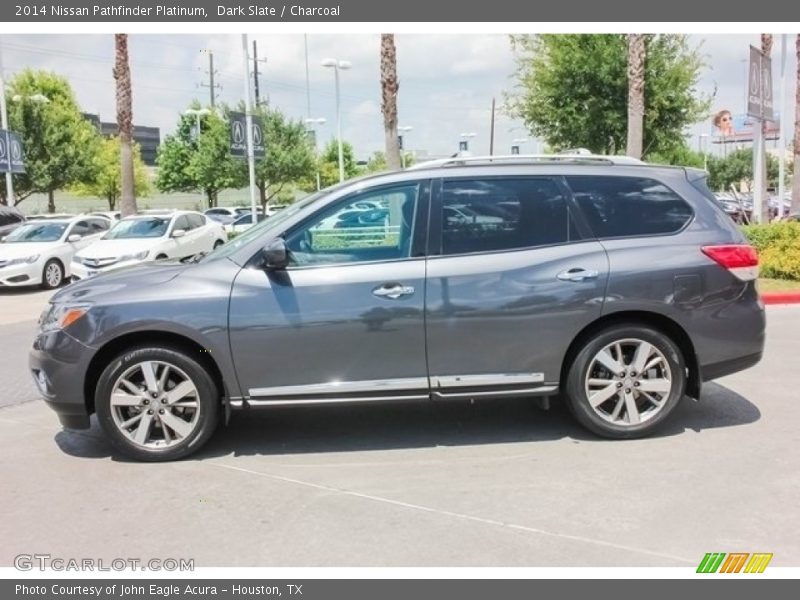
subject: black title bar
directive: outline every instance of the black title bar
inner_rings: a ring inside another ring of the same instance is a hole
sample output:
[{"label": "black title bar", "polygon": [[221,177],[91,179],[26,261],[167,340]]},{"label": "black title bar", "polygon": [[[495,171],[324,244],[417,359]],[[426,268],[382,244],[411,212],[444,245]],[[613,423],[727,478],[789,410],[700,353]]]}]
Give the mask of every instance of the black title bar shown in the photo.
[{"label": "black title bar", "polygon": [[474,0],[403,0],[399,2],[381,2],[374,0],[303,0],[296,2],[257,0],[163,0],[64,0],[58,1],[4,0],[0,5],[0,22],[240,22],[245,23],[290,22],[511,22],[516,23],[563,22],[800,22],[800,3],[783,0],[760,0],[756,3],[731,0],[720,2],[708,0],[677,0],[644,2],[640,0],[573,0],[566,2],[503,0],[480,1]]}]

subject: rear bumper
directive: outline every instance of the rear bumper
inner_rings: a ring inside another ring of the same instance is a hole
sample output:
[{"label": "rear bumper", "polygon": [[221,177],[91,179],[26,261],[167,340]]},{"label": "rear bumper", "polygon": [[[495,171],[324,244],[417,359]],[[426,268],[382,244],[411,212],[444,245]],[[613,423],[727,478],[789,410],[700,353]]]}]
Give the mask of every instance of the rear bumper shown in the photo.
[{"label": "rear bumper", "polygon": [[752,354],[702,366],[701,371],[702,381],[707,381],[735,373],[749,368],[756,365],[761,359],[763,355],[762,351]]},{"label": "rear bumper", "polygon": [[89,411],[86,404],[84,392],[85,375],[94,350],[61,331],[37,334],[29,355],[29,365],[36,387],[49,407],[57,413],[62,426],[73,429],[84,429],[89,427]]}]

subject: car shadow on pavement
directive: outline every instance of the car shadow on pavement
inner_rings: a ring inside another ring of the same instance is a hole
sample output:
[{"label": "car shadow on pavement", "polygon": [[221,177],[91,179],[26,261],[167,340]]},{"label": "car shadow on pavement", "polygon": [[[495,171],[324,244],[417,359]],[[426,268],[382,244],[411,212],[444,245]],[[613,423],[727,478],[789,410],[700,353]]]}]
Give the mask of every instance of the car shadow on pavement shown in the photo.
[{"label": "car shadow on pavement", "polygon": [[[273,455],[401,449],[545,441],[567,438],[577,443],[584,442],[624,443],[603,440],[587,432],[576,423],[563,403],[555,401],[550,411],[538,410],[528,398],[465,403],[438,403],[318,406],[255,410],[250,414],[234,413],[228,426],[221,426],[206,446],[189,460],[200,460],[226,456]],[[708,429],[749,424],[758,420],[761,414],[757,407],[743,396],[719,384],[705,384],[701,401],[684,400],[663,428],[650,439],[682,434],[687,430],[699,432]],[[115,460],[128,460],[113,451],[93,417],[91,430],[84,432],[60,431],[54,439],[65,454],[85,458],[101,458],[113,456]]]}]

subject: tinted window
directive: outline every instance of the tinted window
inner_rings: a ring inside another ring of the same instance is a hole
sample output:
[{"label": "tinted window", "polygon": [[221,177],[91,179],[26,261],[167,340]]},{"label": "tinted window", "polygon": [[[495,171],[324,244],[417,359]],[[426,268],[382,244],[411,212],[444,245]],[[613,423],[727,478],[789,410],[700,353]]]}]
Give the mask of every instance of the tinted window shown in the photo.
[{"label": "tinted window", "polygon": [[518,249],[546,245],[564,243],[578,238],[569,210],[566,199],[554,181],[544,178],[504,179],[454,180],[445,181],[443,187],[442,225],[442,254],[455,254]]},{"label": "tinted window", "polygon": [[75,223],[69,233],[69,235],[76,235],[85,236],[90,233],[90,227],[88,221],[81,221],[76,223]]},{"label": "tinted window", "polygon": [[109,222],[104,219],[94,219],[89,221],[89,227],[92,234],[103,232],[109,229]]},{"label": "tinted window", "polygon": [[692,218],[692,210],[685,201],[664,185],[652,179],[628,177],[594,177],[574,176],[566,178],[580,207],[586,216],[590,226],[597,237],[604,238],[672,233],[681,229]]},{"label": "tinted window", "polygon": [[204,216],[197,214],[190,214],[186,216],[192,229],[196,228],[201,227],[206,224],[206,220]]},{"label": "tinted window", "polygon": [[[412,227],[416,206],[418,187],[415,183],[363,192],[342,200],[320,212],[286,237],[292,263],[299,266],[318,264],[327,264],[397,259],[408,257],[410,253]],[[359,208],[355,205],[365,200],[370,201],[369,208]]]},{"label": "tinted window", "polygon": [[14,224],[18,223],[22,221],[22,217],[13,213],[9,211],[5,211],[0,209],[0,227]]},{"label": "tinted window", "polygon": [[181,230],[187,231],[191,228],[188,221],[187,217],[185,215],[181,215],[176,218],[172,231]]}]

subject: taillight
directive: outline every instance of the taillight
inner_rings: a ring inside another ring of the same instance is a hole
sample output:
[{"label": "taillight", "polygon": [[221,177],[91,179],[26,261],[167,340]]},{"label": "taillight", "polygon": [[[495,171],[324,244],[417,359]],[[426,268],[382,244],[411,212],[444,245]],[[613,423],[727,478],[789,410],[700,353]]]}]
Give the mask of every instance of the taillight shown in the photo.
[{"label": "taillight", "polygon": [[738,278],[743,281],[755,280],[758,276],[758,265],[759,263],[757,251],[753,246],[741,244],[743,245],[725,245],[703,246],[701,249],[703,253],[722,266],[727,269]]}]

